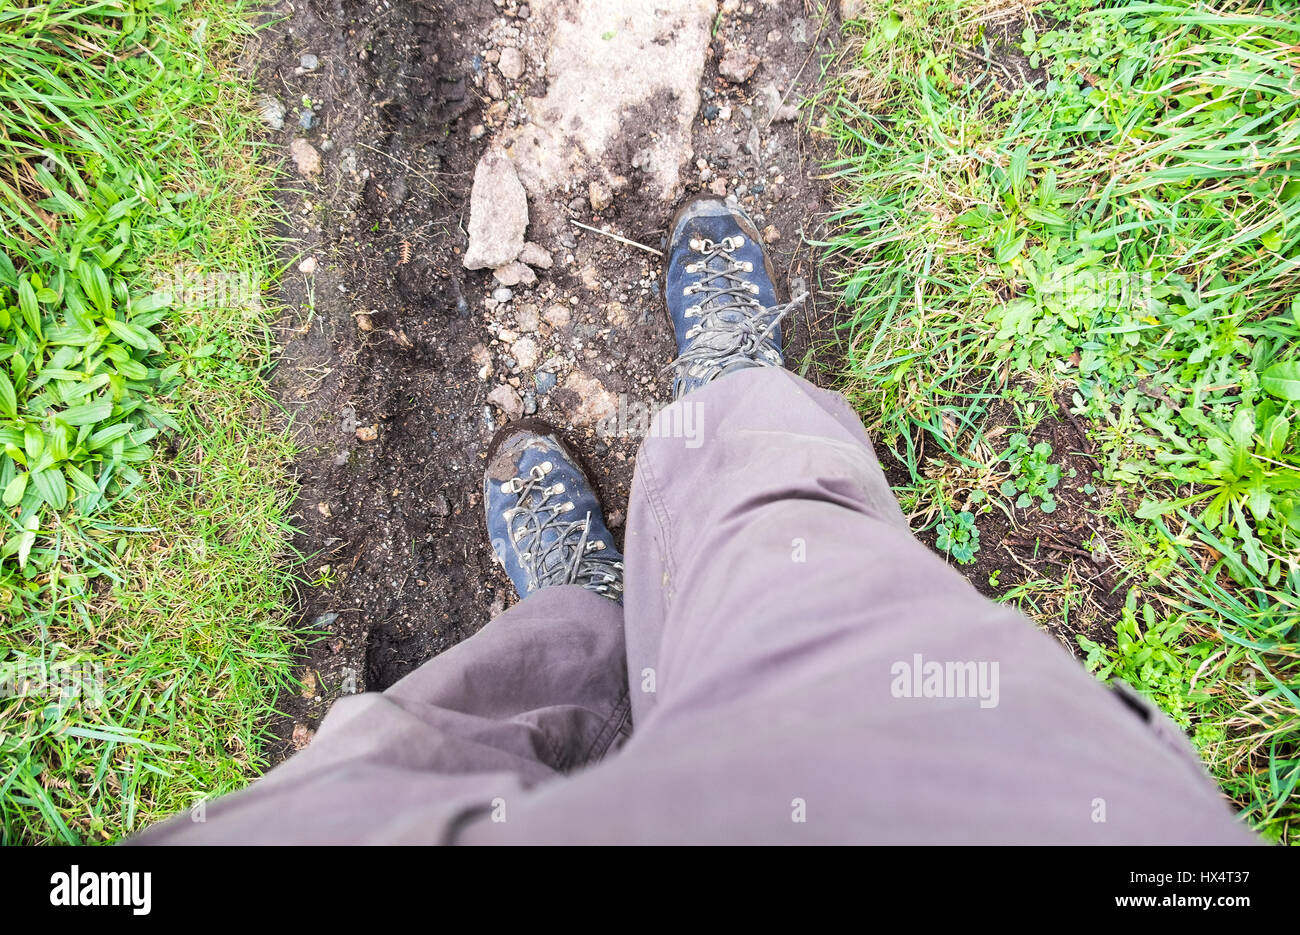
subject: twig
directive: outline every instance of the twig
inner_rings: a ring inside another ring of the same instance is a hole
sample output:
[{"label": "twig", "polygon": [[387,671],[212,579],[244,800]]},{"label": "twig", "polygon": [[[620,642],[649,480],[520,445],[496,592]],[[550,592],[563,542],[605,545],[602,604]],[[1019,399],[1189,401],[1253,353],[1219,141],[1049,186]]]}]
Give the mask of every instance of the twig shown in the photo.
[{"label": "twig", "polygon": [[595,227],[584,224],[574,219],[570,219],[571,223],[580,228],[609,238],[616,241],[639,249],[661,258],[663,257],[662,252],[654,248],[639,243],[610,232],[599,229]]},{"label": "twig", "polygon": [[1041,548],[1047,551],[1057,551],[1091,559],[1095,558],[1093,553],[1071,546],[1062,544],[1054,540],[1043,537],[1037,537],[1032,541],[1016,537],[1007,537],[1005,542],[1023,547]]}]

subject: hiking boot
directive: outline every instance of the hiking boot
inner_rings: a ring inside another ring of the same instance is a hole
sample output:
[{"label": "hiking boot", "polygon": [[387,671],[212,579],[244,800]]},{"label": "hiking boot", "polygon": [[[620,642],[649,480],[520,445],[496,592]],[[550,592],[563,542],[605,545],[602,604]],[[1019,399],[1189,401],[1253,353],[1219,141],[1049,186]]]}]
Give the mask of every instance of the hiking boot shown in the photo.
[{"label": "hiking boot", "polygon": [[606,526],[596,490],[577,460],[560,439],[557,429],[539,419],[524,419],[499,429],[489,448],[484,479],[484,499],[487,528],[495,556],[503,565],[521,598],[545,587],[573,583],[622,604],[623,555],[615,549],[612,536]]},{"label": "hiking boot", "polygon": [[783,367],[780,320],[806,297],[801,294],[785,305],[778,304],[774,273],[755,225],[744,213],[716,197],[706,195],[689,198],[676,212],[669,228],[664,292],[678,347],[678,357],[670,366],[674,370],[673,399],[728,373],[757,366]]}]

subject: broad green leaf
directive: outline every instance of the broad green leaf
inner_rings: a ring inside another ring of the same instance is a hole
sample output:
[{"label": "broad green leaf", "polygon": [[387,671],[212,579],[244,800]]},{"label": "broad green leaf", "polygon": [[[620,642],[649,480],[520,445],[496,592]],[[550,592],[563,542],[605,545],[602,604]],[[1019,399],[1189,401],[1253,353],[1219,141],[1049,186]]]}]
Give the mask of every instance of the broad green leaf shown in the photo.
[{"label": "broad green leaf", "polygon": [[1283,399],[1295,401],[1300,401],[1300,361],[1288,361],[1276,363],[1264,370],[1260,377],[1260,385],[1266,392]]},{"label": "broad green leaf", "polygon": [[77,271],[83,290],[102,316],[108,317],[112,309],[111,292],[107,278],[104,272],[98,265],[82,260],[77,264]]},{"label": "broad green leaf", "polygon": [[34,513],[24,522],[23,531],[19,537],[16,551],[20,569],[25,567],[31,550],[35,542],[36,534],[39,529],[39,516]]},{"label": "broad green leaf", "polygon": [[16,391],[8,373],[0,368],[0,412],[10,419],[17,419],[18,415]]},{"label": "broad green leaf", "polygon": [[55,467],[36,472],[32,475],[31,482],[44,501],[48,503],[57,510],[61,510],[67,505],[67,483],[62,471]]},{"label": "broad green leaf", "polygon": [[27,487],[28,473],[24,471],[17,474],[4,489],[2,500],[5,507],[12,507],[19,503],[22,499]]},{"label": "broad green leaf", "polygon": [[71,426],[93,425],[106,420],[111,415],[113,407],[111,400],[104,399],[93,402],[71,407],[58,414],[57,418]]}]

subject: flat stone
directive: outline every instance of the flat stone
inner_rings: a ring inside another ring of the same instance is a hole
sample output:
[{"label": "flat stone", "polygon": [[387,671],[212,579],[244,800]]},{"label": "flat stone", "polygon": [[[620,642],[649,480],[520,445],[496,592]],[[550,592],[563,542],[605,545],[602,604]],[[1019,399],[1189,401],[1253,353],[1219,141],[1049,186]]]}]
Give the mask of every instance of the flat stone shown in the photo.
[{"label": "flat stone", "polygon": [[[699,106],[701,80],[718,0],[658,0],[654,3],[630,3],[625,0],[567,0],[562,4],[545,4],[555,14],[545,61],[546,94],[525,101],[528,119],[503,135],[529,193],[544,197],[599,166],[612,175],[630,173],[629,157],[642,172],[637,184],[648,197],[672,202],[681,190],[680,170],[692,157],[692,129]],[[627,151],[626,141],[633,135],[648,142],[634,153]]]},{"label": "flat stone", "polygon": [[487,401],[501,410],[509,419],[514,420],[520,418],[523,413],[523,403],[517,391],[509,385],[499,384],[488,394]]},{"label": "flat stone", "polygon": [[542,316],[546,322],[555,328],[561,328],[568,325],[571,319],[571,310],[567,306],[560,304],[553,304],[544,311]]},{"label": "flat stone", "polygon": [[524,246],[524,234],[528,224],[527,196],[509,157],[499,150],[490,150],[480,160],[476,168],[470,199],[469,244],[462,262],[466,269],[497,268],[513,262]]},{"label": "flat stone", "polygon": [[495,279],[504,286],[514,286],[518,285],[531,286],[537,282],[537,276],[531,267],[522,262],[515,261],[494,269],[493,274]]},{"label": "flat stone", "polygon": [[753,75],[760,61],[758,56],[743,46],[728,46],[724,55],[719,64],[719,74],[725,79],[736,84],[744,83]]},{"label": "flat stone", "polygon": [[540,317],[536,306],[529,304],[523,304],[516,308],[516,319],[520,332],[534,333],[539,329]]},{"label": "flat stone", "polygon": [[507,80],[518,80],[524,72],[524,63],[523,56],[518,48],[508,47],[501,50],[498,66],[500,72]]},{"label": "flat stone", "polygon": [[580,424],[594,424],[618,411],[618,400],[600,381],[579,371],[574,371],[565,380],[561,389],[567,391],[565,404],[574,422]]},{"label": "flat stone", "polygon": [[535,242],[526,242],[518,257],[518,261],[539,269],[550,269],[553,264],[552,254]]},{"label": "flat stone", "polygon": [[304,139],[296,138],[288,146],[289,154],[300,174],[306,178],[311,178],[319,174],[321,170],[321,156],[314,147]]},{"label": "flat stone", "polygon": [[536,366],[539,354],[538,346],[535,340],[529,337],[521,337],[511,344],[511,354],[516,360],[519,367],[525,370],[531,370]]}]

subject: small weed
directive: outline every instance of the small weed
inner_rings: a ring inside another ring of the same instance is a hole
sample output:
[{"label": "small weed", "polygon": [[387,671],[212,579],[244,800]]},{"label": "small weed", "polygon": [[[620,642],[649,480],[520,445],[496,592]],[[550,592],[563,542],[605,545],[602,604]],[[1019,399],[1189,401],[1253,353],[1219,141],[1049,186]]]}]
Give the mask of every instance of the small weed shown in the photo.
[{"label": "small weed", "polygon": [[1009,449],[1005,457],[1012,470],[1012,475],[1003,482],[1000,489],[1004,496],[1016,497],[1015,506],[1022,509],[1030,507],[1037,499],[1039,508],[1044,513],[1053,513],[1057,506],[1053,492],[1059,483],[1061,476],[1060,464],[1051,463],[1052,447],[1048,442],[1040,442],[1030,447],[1028,437],[1021,432],[1011,436]]},{"label": "small weed", "polygon": [[1193,731],[1196,699],[1204,700],[1190,689],[1191,676],[1211,653],[1213,644],[1206,640],[1189,642],[1185,635],[1186,615],[1158,616],[1152,604],[1146,602],[1138,610],[1136,589],[1130,589],[1116,629],[1116,645],[1113,650],[1098,644],[1080,634],[1076,639],[1086,654],[1086,665],[1101,679],[1117,678],[1136,686],[1142,686],[1142,691],[1185,730]]},{"label": "small weed", "polygon": [[937,525],[938,537],[936,543],[936,547],[948,554],[960,564],[971,564],[980,548],[978,531],[973,514],[966,510],[955,513],[949,511],[947,517]]}]

